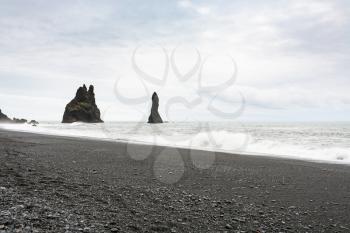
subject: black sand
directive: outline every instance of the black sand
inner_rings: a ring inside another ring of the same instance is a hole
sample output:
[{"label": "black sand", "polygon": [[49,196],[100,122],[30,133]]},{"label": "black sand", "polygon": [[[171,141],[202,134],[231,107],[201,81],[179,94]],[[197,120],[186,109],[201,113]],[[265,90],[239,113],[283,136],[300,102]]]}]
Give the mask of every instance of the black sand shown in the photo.
[{"label": "black sand", "polygon": [[[165,147],[154,147],[151,156],[141,161],[134,160],[127,155],[126,144],[80,139],[37,135],[0,130],[0,232],[226,232],[350,232],[350,167],[345,166],[263,157],[217,153],[214,165],[207,169],[199,169],[194,166],[189,156],[189,150],[182,150],[167,148],[166,156],[179,151],[185,166],[184,173],[179,182],[172,184],[166,184],[154,177],[159,171],[168,172],[168,167],[177,168],[176,162],[164,158],[162,163],[154,163],[158,155]],[[134,145],[129,148],[146,152],[149,146]],[[209,152],[199,152],[204,156]]]}]

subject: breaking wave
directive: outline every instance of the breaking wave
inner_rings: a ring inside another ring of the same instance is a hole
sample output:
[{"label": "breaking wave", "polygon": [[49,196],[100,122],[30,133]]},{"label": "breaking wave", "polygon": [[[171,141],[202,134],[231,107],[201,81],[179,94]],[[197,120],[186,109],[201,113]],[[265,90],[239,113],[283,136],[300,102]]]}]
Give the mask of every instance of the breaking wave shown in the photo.
[{"label": "breaking wave", "polygon": [[179,147],[205,150],[259,155],[276,156],[280,157],[324,162],[350,164],[350,124],[344,124],[326,125],[319,124],[315,125],[301,124],[246,124],[243,126],[232,123],[212,123],[210,129],[198,131],[197,123],[170,123],[155,127],[147,124],[143,124],[120,122],[97,124],[74,123],[70,124],[63,124],[50,122],[42,123],[35,127],[27,124],[1,124],[0,128],[11,130],[52,135],[95,138],[104,140],[123,141]]}]

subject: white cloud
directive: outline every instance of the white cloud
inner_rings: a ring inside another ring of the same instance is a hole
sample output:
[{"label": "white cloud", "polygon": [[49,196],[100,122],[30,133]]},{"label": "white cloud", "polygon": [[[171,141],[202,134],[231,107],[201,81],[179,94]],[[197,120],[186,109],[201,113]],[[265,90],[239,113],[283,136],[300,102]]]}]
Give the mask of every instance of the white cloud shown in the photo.
[{"label": "white cloud", "polygon": [[[98,102],[105,106],[111,104],[123,110],[123,114],[116,114],[115,119],[128,118],[134,115],[116,101],[113,92],[113,86],[116,79],[122,77],[127,91],[133,96],[139,96],[139,89],[132,89],[137,77],[132,68],[131,61],[132,52],[137,45],[154,44],[164,46],[170,55],[171,50],[180,44],[190,48],[195,47],[200,50],[202,58],[218,54],[232,55],[238,65],[238,80],[236,84],[242,87],[249,104],[260,108],[255,112],[260,115],[262,110],[273,119],[273,114],[285,106],[291,106],[306,109],[314,108],[326,110],[330,107],[334,109],[346,109],[350,102],[343,89],[350,84],[347,66],[350,56],[349,42],[350,38],[349,16],[350,6],[346,1],[315,0],[309,1],[296,0],[280,2],[274,1],[225,1],[221,4],[211,1],[198,1],[183,0],[175,2],[161,1],[151,4],[140,1],[132,7],[125,1],[107,2],[82,1],[76,2],[64,1],[60,4],[30,1],[5,1],[0,11],[0,80],[2,84],[0,90],[4,96],[0,108],[11,108],[14,115],[23,115],[31,109],[21,108],[21,101],[12,101],[16,95],[26,97],[47,99],[47,103],[58,101],[49,118],[61,116],[61,110],[58,106],[72,98],[78,85],[91,83],[96,85]],[[172,96],[181,95],[190,99],[195,97],[197,83],[195,77],[185,84],[177,81],[174,75],[171,71],[169,83],[164,87],[148,85],[151,90],[160,90],[163,104]],[[145,65],[149,72],[158,73],[162,66],[158,55],[152,50],[144,54]],[[179,66],[188,69],[193,63],[193,50],[185,49],[180,57]],[[214,82],[227,69],[214,64],[207,72]],[[45,102],[38,102],[33,118],[39,118],[44,115]],[[250,115],[254,115],[254,110],[249,109]],[[139,106],[139,110],[143,110],[144,106]],[[272,114],[269,109],[274,109]]]},{"label": "white cloud", "polygon": [[178,2],[178,4],[180,7],[192,10],[201,15],[207,15],[211,13],[211,8],[208,6],[204,5],[194,4],[192,1],[188,0],[182,0]]}]

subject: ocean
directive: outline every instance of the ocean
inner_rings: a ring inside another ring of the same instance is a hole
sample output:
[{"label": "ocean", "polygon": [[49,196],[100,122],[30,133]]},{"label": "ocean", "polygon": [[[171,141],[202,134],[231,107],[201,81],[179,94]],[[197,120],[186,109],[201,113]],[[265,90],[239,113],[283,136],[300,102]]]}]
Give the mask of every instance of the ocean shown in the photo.
[{"label": "ocean", "polygon": [[136,143],[171,146],[175,147],[199,149],[205,150],[266,156],[273,156],[329,163],[335,163],[350,164],[350,123],[343,123],[339,122],[333,123],[262,123],[212,122],[172,122],[161,124],[152,124],[132,122],[109,122],[98,124],[75,123],[69,124],[63,124],[56,122],[42,122],[36,127],[26,124],[1,124],[0,128],[11,130],[52,135],[95,138],[103,140],[118,141],[130,143]]}]

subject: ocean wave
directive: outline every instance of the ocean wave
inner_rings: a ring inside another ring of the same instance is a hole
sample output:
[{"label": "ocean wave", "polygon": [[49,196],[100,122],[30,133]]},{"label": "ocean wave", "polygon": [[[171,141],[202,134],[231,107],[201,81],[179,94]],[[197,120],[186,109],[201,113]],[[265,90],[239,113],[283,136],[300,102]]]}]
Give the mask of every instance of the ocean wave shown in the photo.
[{"label": "ocean wave", "polygon": [[314,161],[325,162],[350,164],[350,149],[345,147],[316,147],[312,145],[301,145],[301,143],[296,144],[292,144],[275,140],[256,140],[252,135],[243,133],[235,133],[224,131],[214,131],[207,133],[202,132],[195,135],[188,141],[177,143],[176,146],[189,148],[225,152],[242,153],[247,154],[275,156],[279,157],[297,159]]},{"label": "ocean wave", "polygon": [[[190,125],[183,126],[175,123],[166,125],[166,132],[151,132],[151,126],[146,124],[136,132],[131,133],[130,129],[136,126],[123,123],[109,123],[106,125],[86,124],[77,122],[70,124],[48,123],[41,124],[35,127],[28,124],[2,124],[0,127],[9,130],[35,133],[53,135],[96,138],[98,139],[150,144],[215,151],[235,153],[275,156],[287,158],[307,160],[334,163],[350,164],[350,150],[346,143],[342,146],[334,142],[341,141],[349,142],[347,137],[348,133],[347,130],[342,138],[338,138],[332,139],[328,137],[316,137],[318,128],[313,129],[311,136],[305,135],[305,129],[296,130],[295,124],[293,126],[293,133],[286,133],[284,129],[272,126],[263,128],[251,127],[249,133],[245,131],[235,132],[223,129],[198,132],[192,129]],[[319,129],[320,135],[324,135],[324,129]],[[108,133],[104,130],[108,125]],[[304,135],[303,139],[298,136]],[[276,130],[279,130],[276,137]],[[183,127],[187,127],[184,131]],[[293,137],[290,135],[298,135]],[[321,141],[316,143],[313,141]]]}]

